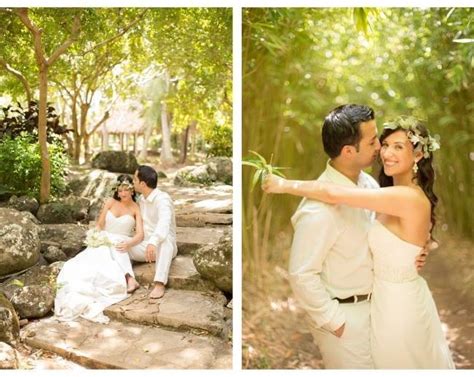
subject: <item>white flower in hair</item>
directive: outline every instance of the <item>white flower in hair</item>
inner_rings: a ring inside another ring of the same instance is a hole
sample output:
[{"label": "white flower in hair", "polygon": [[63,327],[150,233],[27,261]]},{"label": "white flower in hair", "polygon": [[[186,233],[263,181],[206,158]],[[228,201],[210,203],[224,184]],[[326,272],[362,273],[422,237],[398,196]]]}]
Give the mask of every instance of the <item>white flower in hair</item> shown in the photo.
[{"label": "white flower in hair", "polygon": [[423,158],[430,158],[430,153],[440,149],[439,135],[435,135],[435,137],[431,137],[429,134],[425,137],[422,136],[420,131],[417,126],[420,121],[413,117],[404,117],[402,116],[391,122],[384,124],[384,128],[394,130],[398,128],[401,128],[407,131],[407,136],[412,144],[417,146],[417,150],[423,151]]}]

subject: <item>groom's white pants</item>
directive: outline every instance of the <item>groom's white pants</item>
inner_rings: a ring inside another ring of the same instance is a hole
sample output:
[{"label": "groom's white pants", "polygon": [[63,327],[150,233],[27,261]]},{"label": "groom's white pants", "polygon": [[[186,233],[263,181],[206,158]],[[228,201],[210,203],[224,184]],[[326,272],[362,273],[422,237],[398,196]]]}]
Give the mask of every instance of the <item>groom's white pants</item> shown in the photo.
[{"label": "groom's white pants", "polygon": [[[154,282],[161,282],[166,286],[168,279],[169,271],[173,258],[177,255],[177,251],[176,244],[173,240],[168,238],[158,245],[156,255],[155,267],[155,271]],[[145,257],[146,249],[147,245],[149,244],[147,240],[145,240],[137,245],[131,248],[129,255],[132,260],[142,262],[146,261]]]},{"label": "groom's white pants", "polygon": [[353,304],[340,304],[340,308],[345,312],[346,320],[343,335],[339,338],[327,330],[310,325],[311,330],[315,341],[319,347],[326,369],[373,369],[374,367],[371,355],[370,340],[370,302],[365,301]]}]

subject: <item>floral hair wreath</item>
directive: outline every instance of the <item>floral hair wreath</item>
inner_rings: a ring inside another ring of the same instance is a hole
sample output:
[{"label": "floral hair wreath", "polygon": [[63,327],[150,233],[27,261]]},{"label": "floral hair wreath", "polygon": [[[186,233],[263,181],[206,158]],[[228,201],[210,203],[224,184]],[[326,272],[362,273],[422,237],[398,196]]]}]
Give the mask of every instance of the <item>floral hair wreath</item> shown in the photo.
[{"label": "floral hair wreath", "polygon": [[134,186],[132,183],[124,181],[120,182],[117,182],[112,188],[113,193],[114,192],[118,190],[120,187],[128,189],[128,190],[132,191],[134,190]]},{"label": "floral hair wreath", "polygon": [[398,128],[401,128],[407,131],[407,136],[411,142],[414,146],[418,144],[417,150],[422,150],[424,158],[430,158],[430,153],[440,149],[440,138],[438,134],[433,137],[432,138],[429,134],[425,137],[422,136],[420,131],[417,126],[420,121],[413,117],[399,117],[392,122],[384,123],[384,128],[394,130]]}]

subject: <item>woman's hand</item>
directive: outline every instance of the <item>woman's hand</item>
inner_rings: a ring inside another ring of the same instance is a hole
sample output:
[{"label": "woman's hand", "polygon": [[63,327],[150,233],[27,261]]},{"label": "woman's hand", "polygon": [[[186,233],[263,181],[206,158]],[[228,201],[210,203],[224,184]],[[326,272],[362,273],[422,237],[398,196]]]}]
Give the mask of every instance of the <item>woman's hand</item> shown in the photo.
[{"label": "woman's hand", "polygon": [[116,250],[122,253],[126,253],[130,251],[131,247],[130,243],[126,241],[123,241],[115,245]]},{"label": "woman's hand", "polygon": [[267,174],[264,178],[261,186],[263,191],[267,193],[274,193],[278,194],[285,193],[286,182],[287,180],[273,174]]}]

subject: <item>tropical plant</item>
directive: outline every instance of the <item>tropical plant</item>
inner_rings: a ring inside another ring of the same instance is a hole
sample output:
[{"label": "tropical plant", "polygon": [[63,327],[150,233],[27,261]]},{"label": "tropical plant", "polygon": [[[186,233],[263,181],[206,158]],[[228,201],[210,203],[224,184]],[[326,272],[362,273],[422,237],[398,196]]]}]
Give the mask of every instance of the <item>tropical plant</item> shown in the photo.
[{"label": "tropical plant", "polygon": [[262,182],[267,174],[273,174],[285,178],[285,175],[279,170],[287,168],[281,167],[275,167],[270,164],[273,158],[273,155],[271,156],[270,163],[267,163],[265,158],[258,153],[254,151],[248,151],[257,157],[250,157],[244,158],[242,164],[248,166],[255,168],[255,171],[252,179],[251,188],[252,192],[257,184]]}]

